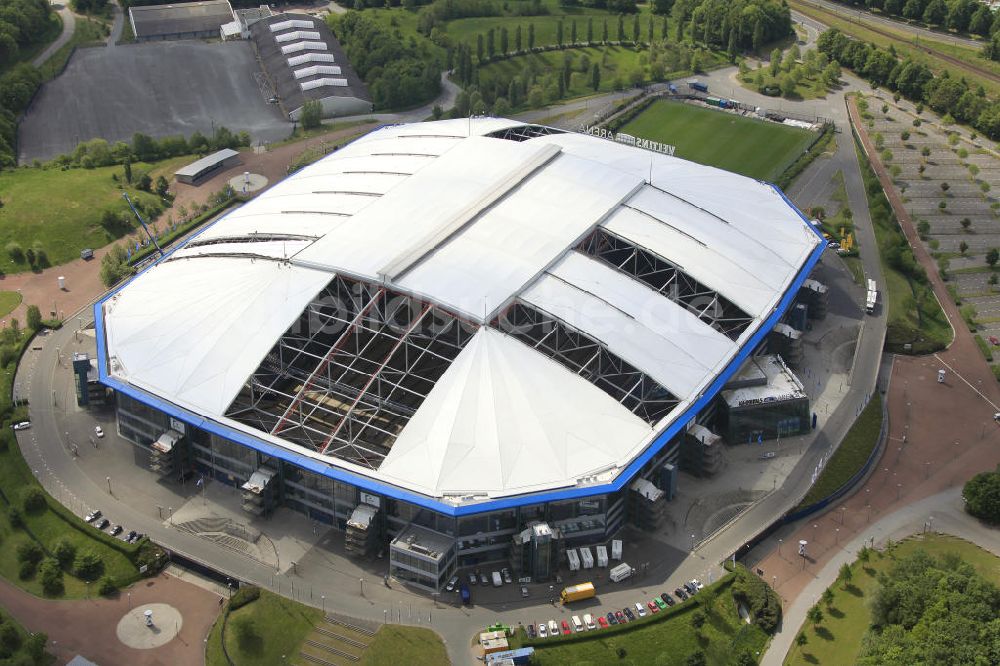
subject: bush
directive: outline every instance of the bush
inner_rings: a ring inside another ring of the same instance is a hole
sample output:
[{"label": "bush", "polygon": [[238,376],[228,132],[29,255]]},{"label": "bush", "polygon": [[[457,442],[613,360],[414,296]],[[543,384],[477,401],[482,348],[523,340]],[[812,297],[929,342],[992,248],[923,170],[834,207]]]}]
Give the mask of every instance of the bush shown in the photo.
[{"label": "bush", "polygon": [[69,568],[74,562],[76,555],[76,546],[64,538],[57,541],[52,548],[52,553],[55,558],[63,568]]},{"label": "bush", "polygon": [[780,599],[771,587],[765,582],[741,566],[737,568],[735,581],[732,589],[732,593],[737,603],[743,603],[749,610],[759,627],[770,635],[776,630],[781,618],[781,606]]},{"label": "bush", "polygon": [[21,245],[15,241],[11,241],[6,246],[6,250],[11,260],[15,263],[19,264],[25,262],[25,256],[24,251]]},{"label": "bush", "polygon": [[103,596],[110,596],[115,594],[119,589],[115,580],[109,576],[105,576],[100,579],[98,590],[99,594]]},{"label": "bush", "polygon": [[10,623],[5,623],[0,626],[0,656],[7,658],[14,654],[20,648],[22,641],[21,635],[15,627]]},{"label": "bush", "polygon": [[44,553],[39,545],[33,541],[27,541],[18,545],[16,552],[17,558],[20,563],[29,562],[35,566],[44,558]]},{"label": "bush", "polygon": [[39,575],[43,591],[48,596],[58,596],[62,594],[64,590],[64,585],[63,572],[57,560],[53,558],[46,558],[39,567]]},{"label": "bush", "polygon": [[99,578],[103,572],[104,568],[103,560],[95,553],[88,551],[78,555],[76,559],[74,568],[77,576],[82,580],[91,582]]},{"label": "bush", "polygon": [[229,605],[230,612],[258,599],[260,595],[260,588],[252,585],[246,585],[239,588],[229,601]]},{"label": "bush", "polygon": [[1000,523],[1000,466],[996,471],[979,473],[965,484],[962,496],[965,503],[965,509],[971,515],[991,523]]},{"label": "bush", "polygon": [[20,494],[21,500],[21,505],[24,511],[29,514],[36,514],[45,510],[47,505],[44,493],[38,486],[30,486],[23,489]]},{"label": "bush", "polygon": [[35,562],[25,561],[20,563],[18,574],[20,580],[29,580],[36,574],[37,565]]}]

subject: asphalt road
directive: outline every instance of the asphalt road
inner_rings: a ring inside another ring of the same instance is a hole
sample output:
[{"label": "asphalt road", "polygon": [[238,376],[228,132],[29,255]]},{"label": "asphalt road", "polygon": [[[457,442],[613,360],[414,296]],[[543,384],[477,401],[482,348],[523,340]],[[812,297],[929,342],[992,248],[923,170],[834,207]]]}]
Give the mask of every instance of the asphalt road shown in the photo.
[{"label": "asphalt road", "polygon": [[62,20],[62,31],[59,37],[32,61],[33,66],[39,67],[51,57],[54,53],[71,39],[75,31],[75,15],[66,4],[60,4],[53,2],[52,5],[57,11]]}]

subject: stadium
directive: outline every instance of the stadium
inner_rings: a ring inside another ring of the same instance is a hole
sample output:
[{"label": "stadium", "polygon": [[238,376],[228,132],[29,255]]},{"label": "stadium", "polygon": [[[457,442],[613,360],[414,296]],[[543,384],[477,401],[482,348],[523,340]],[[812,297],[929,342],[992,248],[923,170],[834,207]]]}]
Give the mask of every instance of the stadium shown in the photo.
[{"label": "stadium", "polygon": [[244,510],[264,517],[285,506],[344,531],[347,552],[362,555],[389,549],[391,576],[437,591],[458,568],[509,559],[520,575],[549,578],[565,546],[606,543],[626,524],[653,521],[674,491],[681,440],[693,433],[718,432],[721,394],[756,355],[768,353],[773,329],[784,320],[826,244],[779,190],[770,184],[599,138],[493,117],[382,127],[290,177],[207,228],[95,305],[100,380],[116,393],[119,434],[145,453],[144,464],[168,477],[196,474],[242,488]]}]

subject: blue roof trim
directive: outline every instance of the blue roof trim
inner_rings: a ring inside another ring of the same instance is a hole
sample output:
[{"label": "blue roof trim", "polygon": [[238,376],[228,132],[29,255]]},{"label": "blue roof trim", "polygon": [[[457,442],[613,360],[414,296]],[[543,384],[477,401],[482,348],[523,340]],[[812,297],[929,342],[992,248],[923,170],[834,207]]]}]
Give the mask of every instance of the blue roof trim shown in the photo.
[{"label": "blue roof trim", "polygon": [[102,304],[126,285],[121,285],[95,304],[95,323],[100,381],[110,387],[193,426],[321,475],[354,485],[364,490],[409,503],[453,517],[459,517],[547,502],[577,499],[619,491],[703,409],[711,402],[780,320],[795,299],[799,290],[826,249],[823,237],[777,186],[768,184],[821,240],[810,255],[770,315],[707,389],[652,442],[643,453],[629,464],[611,483],[522,495],[456,507],[417,493],[327,464],[198,415],[107,375]]}]

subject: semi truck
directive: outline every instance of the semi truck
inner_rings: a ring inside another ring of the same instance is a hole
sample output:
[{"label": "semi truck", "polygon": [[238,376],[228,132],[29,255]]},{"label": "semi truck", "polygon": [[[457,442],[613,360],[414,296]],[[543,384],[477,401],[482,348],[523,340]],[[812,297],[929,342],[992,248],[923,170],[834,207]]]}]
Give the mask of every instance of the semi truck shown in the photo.
[{"label": "semi truck", "polygon": [[563,589],[559,595],[563,604],[579,601],[592,598],[596,595],[596,591],[592,582],[587,582],[581,584],[570,586]]},{"label": "semi truck", "polygon": [[866,308],[866,312],[869,314],[873,314],[877,303],[877,286],[875,281],[869,278],[867,281]]},{"label": "semi truck", "polygon": [[692,79],[687,82],[690,89],[698,91],[708,93],[708,88],[707,84],[703,83],[696,79]]}]

